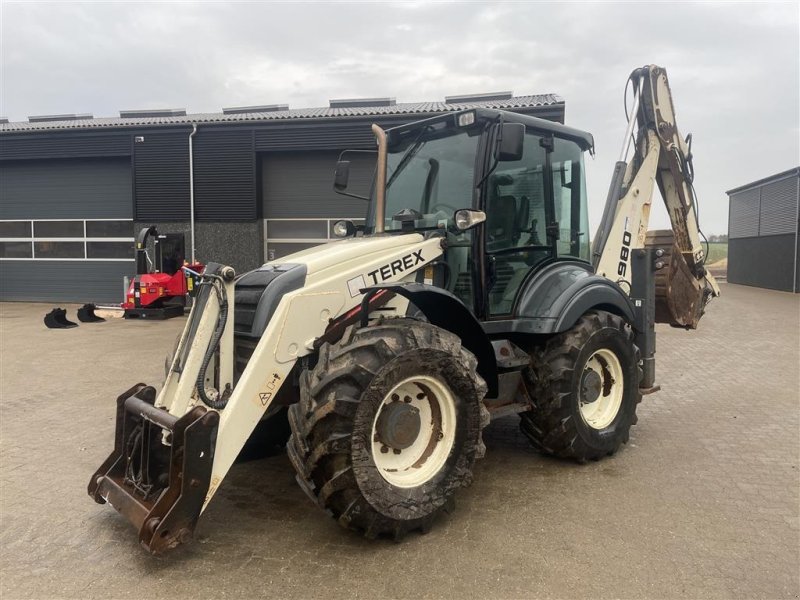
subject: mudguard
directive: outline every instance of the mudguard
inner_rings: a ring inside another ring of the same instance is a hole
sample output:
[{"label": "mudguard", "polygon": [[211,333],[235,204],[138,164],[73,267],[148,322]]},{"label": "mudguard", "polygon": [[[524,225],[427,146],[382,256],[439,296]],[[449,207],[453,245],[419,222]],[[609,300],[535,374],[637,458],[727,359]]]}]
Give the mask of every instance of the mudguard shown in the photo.
[{"label": "mudguard", "polygon": [[592,309],[601,309],[618,315],[633,323],[634,319],[634,308],[626,293],[614,282],[595,274],[590,264],[577,261],[557,261],[546,266],[527,279],[517,298],[511,318],[490,321],[483,324],[484,330],[489,334],[528,333],[535,334],[551,334],[565,331],[572,327],[583,314]]},{"label": "mudguard", "polygon": [[447,290],[426,284],[413,282],[397,282],[368,287],[360,291],[365,292],[364,302],[368,303],[372,295],[381,290],[386,290],[406,298],[422,312],[431,324],[454,333],[461,338],[463,346],[475,355],[478,361],[477,370],[488,386],[487,396],[496,397],[498,390],[498,381],[497,366],[493,348],[480,323],[461,300]]}]

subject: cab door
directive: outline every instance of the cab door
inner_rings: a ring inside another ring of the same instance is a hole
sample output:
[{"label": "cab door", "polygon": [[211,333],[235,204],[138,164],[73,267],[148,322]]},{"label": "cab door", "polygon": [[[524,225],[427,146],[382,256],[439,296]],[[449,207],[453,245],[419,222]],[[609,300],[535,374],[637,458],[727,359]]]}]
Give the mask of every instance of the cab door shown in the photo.
[{"label": "cab door", "polygon": [[485,303],[489,318],[510,317],[518,295],[529,273],[547,261],[565,259],[589,260],[588,227],[582,157],[584,152],[575,142],[528,130],[524,139],[522,159],[511,162],[501,162],[487,180],[484,191],[486,219],[483,244],[486,260]]}]

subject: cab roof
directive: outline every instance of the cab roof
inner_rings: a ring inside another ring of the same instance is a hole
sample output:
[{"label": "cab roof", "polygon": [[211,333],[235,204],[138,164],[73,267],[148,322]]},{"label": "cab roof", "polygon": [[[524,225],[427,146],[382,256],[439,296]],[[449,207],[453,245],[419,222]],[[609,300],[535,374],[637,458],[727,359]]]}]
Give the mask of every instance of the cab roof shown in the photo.
[{"label": "cab roof", "polygon": [[551,133],[557,137],[574,141],[584,150],[594,151],[594,139],[590,133],[548,120],[527,115],[502,110],[486,108],[476,108],[438,116],[406,124],[389,129],[387,133],[403,134],[416,129],[421,125],[448,120],[456,121],[459,115],[475,111],[477,121],[491,121],[501,118],[506,122],[520,123],[530,130],[542,133]]}]

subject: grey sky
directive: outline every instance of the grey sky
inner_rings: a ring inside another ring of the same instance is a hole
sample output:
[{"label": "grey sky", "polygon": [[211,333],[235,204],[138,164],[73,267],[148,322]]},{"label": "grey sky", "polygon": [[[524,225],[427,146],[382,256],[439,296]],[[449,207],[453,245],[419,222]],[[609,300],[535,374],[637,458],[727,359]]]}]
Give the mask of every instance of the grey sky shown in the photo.
[{"label": "grey sky", "polygon": [[[23,121],[28,115],[89,112],[97,116],[115,116],[121,108],[185,107],[189,112],[217,111],[223,106],[287,103],[293,107],[326,106],[329,98],[394,96],[399,102],[442,99],[445,95],[512,89],[516,94],[557,92],[566,99],[568,124],[593,132],[598,153],[587,169],[591,222],[596,226],[625,129],[621,92],[630,69],[653,62],[668,68],[681,132],[694,134],[696,185],[701,203],[701,224],[708,235],[727,231],[727,189],[800,164],[800,9],[798,3],[747,4],[587,3],[354,3],[346,4],[174,3],[19,3],[2,1],[0,114]],[[666,225],[665,212],[655,211],[650,225]]]}]

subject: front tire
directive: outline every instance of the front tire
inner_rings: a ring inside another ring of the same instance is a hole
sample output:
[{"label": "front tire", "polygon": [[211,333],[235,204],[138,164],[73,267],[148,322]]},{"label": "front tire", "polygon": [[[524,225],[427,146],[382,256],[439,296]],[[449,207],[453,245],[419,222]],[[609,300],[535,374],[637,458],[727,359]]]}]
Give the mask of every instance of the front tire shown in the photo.
[{"label": "front tire", "polygon": [[548,340],[546,344],[532,353],[530,367],[525,374],[533,401],[533,409],[521,414],[521,429],[535,447],[544,454],[586,462],[614,454],[629,438],[629,428],[637,422],[636,409],[641,399],[639,384],[641,373],[639,366],[639,351],[634,342],[634,331],[622,318],[604,311],[591,311],[584,315],[571,329]]},{"label": "front tire", "polygon": [[289,415],[292,434],[287,449],[301,486],[317,504],[332,514],[342,526],[362,532],[371,538],[386,534],[398,539],[411,530],[427,530],[440,511],[450,507],[455,491],[471,483],[473,462],[484,454],[480,431],[488,422],[488,413],[482,403],[487,387],[476,371],[477,359],[461,346],[458,336],[419,320],[397,318],[362,329],[352,325],[338,342],[321,346],[317,365],[301,375],[300,402],[290,408]]}]

